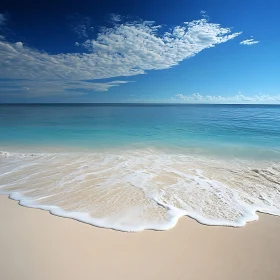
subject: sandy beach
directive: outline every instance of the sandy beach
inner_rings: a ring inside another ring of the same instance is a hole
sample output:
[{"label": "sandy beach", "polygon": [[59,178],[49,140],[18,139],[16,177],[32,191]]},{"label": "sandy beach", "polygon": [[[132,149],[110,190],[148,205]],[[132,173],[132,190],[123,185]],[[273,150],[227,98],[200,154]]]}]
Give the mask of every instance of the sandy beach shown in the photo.
[{"label": "sandy beach", "polygon": [[98,228],[69,219],[54,216],[45,211],[18,206],[17,201],[13,201],[4,196],[0,195],[0,220],[1,224],[0,239],[0,279],[7,280],[19,279],[23,280],[90,279],[203,279],[280,279],[280,246],[279,242],[280,230],[280,217],[260,214],[259,221],[248,224],[242,228],[216,227],[204,226],[189,218],[185,217],[181,219],[176,227],[168,231],[146,231],[138,233],[128,233]]}]

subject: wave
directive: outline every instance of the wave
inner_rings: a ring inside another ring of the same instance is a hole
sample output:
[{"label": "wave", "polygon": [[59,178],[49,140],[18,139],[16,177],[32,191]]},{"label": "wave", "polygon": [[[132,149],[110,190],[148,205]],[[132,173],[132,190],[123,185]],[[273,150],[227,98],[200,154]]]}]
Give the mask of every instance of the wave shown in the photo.
[{"label": "wave", "polygon": [[203,224],[239,227],[258,219],[257,211],[280,216],[280,162],[230,159],[197,156],[175,152],[169,152],[152,149],[138,149],[121,151],[77,153],[16,153],[0,152],[0,193],[9,194],[11,198],[19,201],[21,205],[47,210],[56,215],[75,219],[92,225],[124,231],[139,231],[147,229],[166,230],[175,226],[179,218],[183,216],[188,216]]}]

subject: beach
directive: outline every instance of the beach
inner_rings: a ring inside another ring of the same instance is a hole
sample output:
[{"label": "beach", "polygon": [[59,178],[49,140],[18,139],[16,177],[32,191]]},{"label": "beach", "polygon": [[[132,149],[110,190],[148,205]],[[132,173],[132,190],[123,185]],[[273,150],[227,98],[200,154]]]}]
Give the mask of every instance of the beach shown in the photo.
[{"label": "beach", "polygon": [[279,280],[280,237],[280,150],[279,146],[280,132],[279,106],[176,105],[172,106],[150,105],[65,105],[1,105],[0,110],[0,172],[0,280],[11,280],[132,279],[249,280]]},{"label": "beach", "polygon": [[0,4],[0,274],[0,280],[280,280],[280,87],[278,71],[280,60],[279,51],[280,1],[157,1],[78,1],[49,1],[44,7],[32,0],[23,3],[3,0]]},{"label": "beach", "polygon": [[279,261],[280,257],[280,245],[278,241],[280,232],[280,218],[272,215],[259,214],[259,221],[249,223],[244,227],[238,228],[215,226],[205,226],[187,217],[181,218],[175,227],[167,231],[144,231],[136,233],[128,233],[107,229],[99,228],[70,219],[58,217],[41,210],[18,206],[16,201],[11,200],[6,196],[0,195],[0,220],[1,224],[0,253],[0,279],[44,280],[71,279],[198,279],[279,279],[280,271]]}]

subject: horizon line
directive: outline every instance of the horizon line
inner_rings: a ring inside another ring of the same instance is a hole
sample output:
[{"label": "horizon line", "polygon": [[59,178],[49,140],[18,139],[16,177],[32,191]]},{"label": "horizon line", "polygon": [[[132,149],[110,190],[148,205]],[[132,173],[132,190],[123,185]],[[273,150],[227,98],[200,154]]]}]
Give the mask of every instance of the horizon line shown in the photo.
[{"label": "horizon line", "polygon": [[0,102],[0,105],[172,105],[223,105],[263,105],[280,106],[280,103],[185,103],[157,102],[27,102],[29,103],[21,102]]}]

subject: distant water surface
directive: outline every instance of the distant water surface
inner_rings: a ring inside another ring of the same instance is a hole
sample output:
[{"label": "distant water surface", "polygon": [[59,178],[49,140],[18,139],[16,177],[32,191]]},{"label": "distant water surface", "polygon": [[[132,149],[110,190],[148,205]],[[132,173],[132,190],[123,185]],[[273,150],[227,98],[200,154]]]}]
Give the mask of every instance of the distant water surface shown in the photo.
[{"label": "distant water surface", "polygon": [[238,148],[245,147],[249,149],[254,148],[259,150],[266,149],[279,149],[280,129],[280,106],[262,105],[138,105],[121,105],[83,104],[79,105],[69,104],[61,105],[57,104],[49,105],[0,105],[0,122],[1,144],[28,147],[40,146],[45,147],[68,147],[73,149],[84,148],[99,148],[136,146],[143,147],[170,147],[212,149],[217,150],[225,146],[227,150],[232,146]]}]

